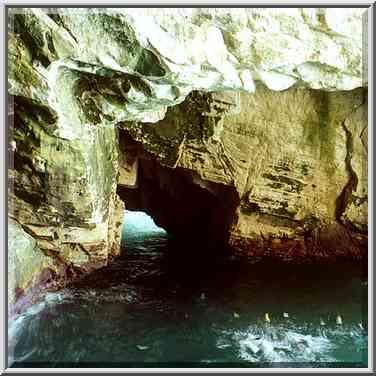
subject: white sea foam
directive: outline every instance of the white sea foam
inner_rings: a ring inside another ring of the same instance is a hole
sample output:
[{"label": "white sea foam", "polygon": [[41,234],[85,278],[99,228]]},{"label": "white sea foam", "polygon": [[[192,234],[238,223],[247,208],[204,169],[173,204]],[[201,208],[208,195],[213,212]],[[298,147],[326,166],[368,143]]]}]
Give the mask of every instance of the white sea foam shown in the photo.
[{"label": "white sea foam", "polygon": [[231,346],[235,348],[238,354],[239,359],[251,362],[336,362],[334,354],[339,342],[339,338],[345,339],[351,337],[352,341],[364,343],[364,335],[359,328],[352,329],[346,328],[341,329],[337,328],[313,331],[308,335],[303,327],[292,326],[290,327],[274,325],[251,325],[244,330],[228,331],[224,331],[217,342],[217,348],[221,349],[225,349]]},{"label": "white sea foam", "polygon": [[11,367],[15,360],[20,362],[25,360],[36,351],[32,348],[28,353],[24,354],[16,359],[15,359],[14,355],[14,351],[16,346],[20,339],[22,334],[27,326],[34,320],[36,321],[40,313],[45,310],[47,306],[54,305],[65,301],[66,293],[63,291],[57,292],[47,293],[41,301],[33,305],[26,309],[23,313],[16,316],[9,320],[8,325],[8,367]]}]

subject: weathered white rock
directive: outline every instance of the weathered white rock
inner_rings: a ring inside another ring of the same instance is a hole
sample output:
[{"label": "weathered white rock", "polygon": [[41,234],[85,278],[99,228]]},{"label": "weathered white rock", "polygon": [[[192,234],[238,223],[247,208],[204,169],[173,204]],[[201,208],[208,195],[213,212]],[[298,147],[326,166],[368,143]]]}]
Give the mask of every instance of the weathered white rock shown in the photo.
[{"label": "weathered white rock", "polygon": [[[294,85],[326,90],[349,90],[365,85],[366,79],[363,74],[362,39],[365,10],[360,8],[349,9],[291,8],[282,9],[254,8],[241,9],[233,8],[134,9],[130,8],[117,9],[34,9],[26,10],[21,23],[37,40],[40,51],[51,64],[44,67],[33,62],[29,48],[23,49],[22,41],[13,41],[10,53],[24,56],[23,69],[31,72],[36,83],[30,89],[35,97],[46,95],[45,84],[49,87],[49,105],[57,111],[61,108],[60,120],[62,124],[60,134],[69,137],[80,137],[78,132],[69,132],[66,128],[71,122],[64,107],[68,106],[73,109],[76,105],[61,91],[70,89],[78,79],[79,71],[104,77],[124,73],[136,75],[149,89],[147,93],[133,86],[127,93],[123,92],[129,103],[120,109],[102,98],[95,101],[101,111],[119,121],[123,119],[153,122],[163,118],[167,106],[180,103],[191,90],[237,90],[254,91],[254,81],[260,81],[273,90],[284,90]],[[18,70],[11,69],[11,93],[25,94],[25,89]]]}]

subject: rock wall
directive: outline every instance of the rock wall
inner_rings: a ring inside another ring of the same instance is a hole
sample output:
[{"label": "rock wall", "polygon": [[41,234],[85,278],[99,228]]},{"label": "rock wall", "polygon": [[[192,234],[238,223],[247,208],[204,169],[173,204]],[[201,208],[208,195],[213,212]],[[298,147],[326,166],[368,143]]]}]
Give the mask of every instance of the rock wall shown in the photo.
[{"label": "rock wall", "polygon": [[[232,239],[254,239],[261,233],[268,237],[282,232],[291,238],[297,236],[298,228],[309,222],[350,224],[353,231],[366,232],[367,175],[364,163],[367,145],[364,87],[368,84],[363,73],[363,9],[128,9],[18,9],[9,9],[8,71],[9,99],[9,215],[18,231],[9,230],[9,262],[16,260],[15,238],[26,236],[30,245],[25,252],[38,249],[48,261],[39,263],[31,275],[22,267],[24,277],[10,284],[14,297],[36,281],[46,265],[56,271],[62,264],[77,272],[86,272],[107,263],[110,258],[118,253],[123,204],[117,195],[117,183],[137,186],[136,172],[156,164],[151,173],[142,176],[143,186],[156,180],[180,181],[179,186],[187,186],[200,203],[207,190],[215,203],[220,196],[221,208],[213,218],[230,213],[231,220],[220,221]],[[126,129],[150,156],[141,159],[130,150],[119,158],[118,128]],[[172,228],[177,216],[161,213],[157,216]],[[184,192],[180,197],[168,202],[171,207],[183,204]],[[231,200],[230,210],[222,204]]]},{"label": "rock wall", "polygon": [[[67,140],[54,135],[52,129],[57,125],[57,116],[47,107],[20,96],[15,96],[11,102],[9,116],[14,126],[10,133],[12,140],[9,145],[8,194],[9,216],[20,228],[19,232],[27,233],[36,245],[31,249],[37,249],[47,257],[49,266],[54,272],[60,271],[54,276],[62,282],[66,280],[66,268],[70,269],[72,273],[86,272],[107,264],[108,260],[120,252],[120,236],[124,204],[116,195],[117,143],[116,130],[112,128],[100,128],[89,130],[85,139],[75,140]],[[27,273],[21,278],[31,277],[27,284],[16,286],[17,290],[26,292],[36,283],[38,274],[42,275],[44,267],[34,269],[36,275]],[[9,264],[12,264],[13,252],[18,252],[13,238],[18,232],[8,231]],[[19,270],[28,271],[27,263]]]},{"label": "rock wall", "polygon": [[[183,195],[187,206],[193,206],[203,214],[211,209],[215,218],[226,212],[223,208],[217,212],[218,204],[212,209],[202,206],[188,190],[187,183],[182,187],[176,183],[183,170],[190,177],[190,181],[217,198],[223,207],[228,207],[227,214],[231,220],[228,227],[220,228],[217,232],[229,232],[230,243],[237,244],[246,240],[255,248],[255,244],[274,238],[303,240],[315,230],[326,233],[349,232],[337,246],[339,252],[346,254],[350,237],[361,241],[350,252],[358,255],[367,249],[363,247],[367,230],[367,150],[366,146],[367,112],[367,92],[361,88],[353,91],[329,93],[322,91],[294,88],[277,93],[259,85],[255,94],[237,93],[192,93],[182,104],[168,110],[165,118],[156,124],[125,122],[121,126],[127,130],[127,137],[120,135],[120,142],[123,138],[122,155],[132,155],[131,162],[124,158],[119,169],[128,171],[118,183],[128,190],[137,189],[141,192],[152,190],[144,187],[145,163],[153,155],[160,163],[153,168],[155,186],[170,188],[176,196]],[[185,215],[184,205],[175,205],[172,217]],[[175,180],[164,182],[166,173],[161,166],[175,172]],[[152,215],[156,216],[153,206],[144,202],[140,207],[150,210]],[[232,197],[222,194],[231,187],[233,191]],[[325,255],[335,254],[335,249],[325,249]],[[131,137],[138,141],[138,148],[130,141]],[[188,223],[180,226],[187,229]],[[242,245],[243,250],[251,246]]]}]

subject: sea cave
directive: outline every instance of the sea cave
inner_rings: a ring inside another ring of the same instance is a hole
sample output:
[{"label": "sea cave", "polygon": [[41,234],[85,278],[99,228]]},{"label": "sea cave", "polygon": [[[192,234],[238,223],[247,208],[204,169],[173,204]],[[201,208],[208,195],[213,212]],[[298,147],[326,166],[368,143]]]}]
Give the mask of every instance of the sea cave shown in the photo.
[{"label": "sea cave", "polygon": [[8,367],[276,367],[367,367],[368,156],[368,83],[364,69],[364,20],[368,12],[362,8],[170,8],[11,8],[8,12],[8,285]]}]

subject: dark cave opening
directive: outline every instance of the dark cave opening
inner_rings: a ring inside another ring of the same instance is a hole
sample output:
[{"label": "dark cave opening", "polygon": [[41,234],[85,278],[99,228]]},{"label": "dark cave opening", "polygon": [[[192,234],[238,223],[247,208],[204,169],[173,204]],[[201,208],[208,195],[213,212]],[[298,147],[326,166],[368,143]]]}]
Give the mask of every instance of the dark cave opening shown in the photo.
[{"label": "dark cave opening", "polygon": [[117,191],[120,197],[125,203],[127,210],[136,211],[143,211],[152,217],[157,226],[164,228],[174,239],[183,239],[186,244],[199,243],[210,249],[226,244],[230,229],[238,202],[238,195],[232,188],[209,182],[204,188],[196,183],[191,172],[181,169],[172,169],[162,166],[155,160],[140,159],[138,169],[137,188],[131,188],[119,185]]},{"label": "dark cave opening", "polygon": [[[207,249],[215,249],[220,248],[227,243],[229,233],[239,202],[239,197],[235,188],[221,184],[203,180],[196,172],[181,168],[172,168],[161,165],[155,157],[146,151],[141,144],[133,139],[126,130],[119,130],[119,140],[123,166],[134,175],[129,179],[132,183],[124,185],[124,181],[120,181],[117,188],[118,195],[124,201],[126,210],[144,212],[153,218],[157,226],[161,227],[166,230],[171,238],[183,240],[182,244],[194,249],[199,244]],[[128,221],[125,215],[124,222]]]}]

